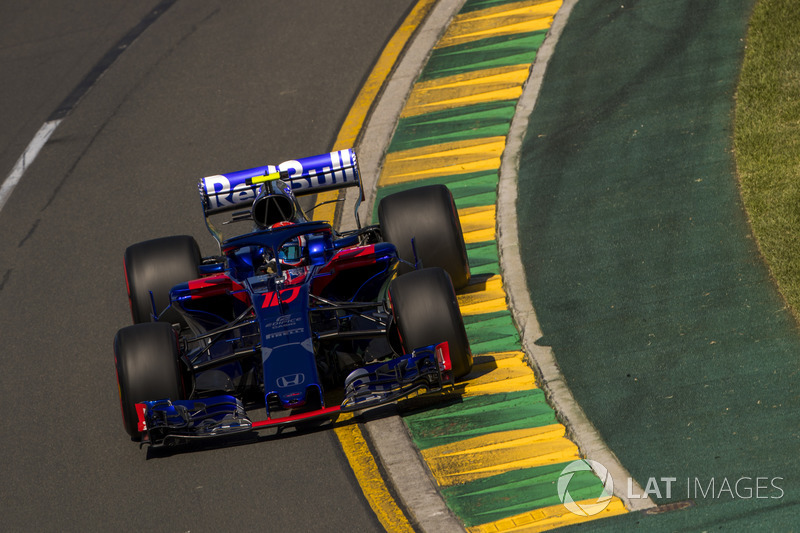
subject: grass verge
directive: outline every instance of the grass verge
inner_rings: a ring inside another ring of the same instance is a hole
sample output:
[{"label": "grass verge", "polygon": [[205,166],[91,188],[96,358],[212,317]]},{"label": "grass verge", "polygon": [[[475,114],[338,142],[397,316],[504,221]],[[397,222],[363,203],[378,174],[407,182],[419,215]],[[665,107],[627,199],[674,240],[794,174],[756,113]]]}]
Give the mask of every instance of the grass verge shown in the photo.
[{"label": "grass verge", "polygon": [[743,200],[760,248],[782,293],[796,316],[800,316],[800,12],[796,0],[760,0],[754,9],[747,38],[745,57],[737,94],[734,147]]}]

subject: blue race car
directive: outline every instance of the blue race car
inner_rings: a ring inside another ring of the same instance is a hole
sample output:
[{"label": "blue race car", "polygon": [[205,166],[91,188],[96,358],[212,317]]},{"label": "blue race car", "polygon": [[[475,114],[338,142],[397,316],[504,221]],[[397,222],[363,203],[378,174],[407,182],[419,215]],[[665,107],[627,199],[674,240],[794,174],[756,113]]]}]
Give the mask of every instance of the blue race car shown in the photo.
[{"label": "blue race car", "polygon": [[[345,150],[227,174],[204,177],[198,185],[206,224],[218,245],[218,255],[202,258],[195,238],[183,235],[150,240],[127,247],[123,261],[133,324],[118,331],[113,344],[124,428],[135,442],[156,446],[265,428],[288,426],[398,400],[411,394],[438,391],[471,372],[472,356],[454,290],[469,283],[470,273],[462,231],[450,190],[443,186],[426,186],[387,196],[378,204],[379,225],[361,227],[356,211],[357,229],[339,233],[327,223],[308,221],[296,197],[342,187],[362,187],[354,151]],[[246,225],[246,232],[226,239],[217,227],[220,217],[225,225]]]}]

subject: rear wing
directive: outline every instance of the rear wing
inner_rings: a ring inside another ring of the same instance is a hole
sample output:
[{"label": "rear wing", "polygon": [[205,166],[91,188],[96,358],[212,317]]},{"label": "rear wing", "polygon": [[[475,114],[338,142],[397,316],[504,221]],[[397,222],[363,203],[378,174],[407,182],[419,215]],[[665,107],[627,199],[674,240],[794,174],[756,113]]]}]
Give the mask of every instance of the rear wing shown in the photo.
[{"label": "rear wing", "polygon": [[[198,185],[205,216],[250,207],[255,199],[264,180],[258,178],[280,173],[280,179],[290,185],[294,196],[309,194],[347,187],[362,187],[355,152],[351,148],[314,156],[286,161],[277,165],[267,165],[225,174],[221,174],[202,178]],[[363,188],[360,195],[363,199]]]}]

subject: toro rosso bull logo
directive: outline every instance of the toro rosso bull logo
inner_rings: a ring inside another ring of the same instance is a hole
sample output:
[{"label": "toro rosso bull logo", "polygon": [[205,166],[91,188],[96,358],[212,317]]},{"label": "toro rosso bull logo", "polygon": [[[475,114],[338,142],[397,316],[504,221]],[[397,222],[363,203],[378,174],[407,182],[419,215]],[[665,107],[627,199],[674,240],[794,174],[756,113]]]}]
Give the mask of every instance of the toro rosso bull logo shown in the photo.
[{"label": "toro rosso bull logo", "polygon": [[287,161],[276,166],[270,165],[224,174],[206,177],[201,180],[199,185],[201,194],[205,197],[206,212],[211,213],[223,211],[252,202],[256,195],[256,188],[247,184],[247,179],[281,171],[287,172],[293,192],[297,194],[313,190],[314,192],[358,184],[359,178],[355,152],[350,148],[325,154]]}]

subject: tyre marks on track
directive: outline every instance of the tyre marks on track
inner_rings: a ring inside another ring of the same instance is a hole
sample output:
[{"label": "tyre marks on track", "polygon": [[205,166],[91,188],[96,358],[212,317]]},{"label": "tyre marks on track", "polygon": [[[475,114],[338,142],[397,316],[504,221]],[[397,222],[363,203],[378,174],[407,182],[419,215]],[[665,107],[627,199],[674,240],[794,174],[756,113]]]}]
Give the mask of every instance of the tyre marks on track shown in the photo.
[{"label": "tyre marks on track", "polygon": [[[405,412],[403,419],[434,476],[449,507],[471,531],[530,531],[543,530],[625,512],[622,502],[616,497],[602,513],[587,518],[570,513],[560,502],[555,488],[559,474],[568,463],[580,458],[579,451],[556,418],[525,359],[518,333],[506,304],[495,237],[498,173],[509,127],[531,67],[562,0],[546,1],[467,0],[435,48],[410,94],[387,153],[379,183],[378,198],[414,186],[445,183],[453,193],[466,239],[473,280],[458,296],[476,364],[467,381],[456,386],[457,394],[423,410]],[[590,503],[598,495],[603,484],[592,474],[570,482],[571,497]]]}]

